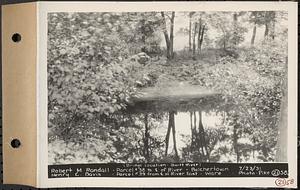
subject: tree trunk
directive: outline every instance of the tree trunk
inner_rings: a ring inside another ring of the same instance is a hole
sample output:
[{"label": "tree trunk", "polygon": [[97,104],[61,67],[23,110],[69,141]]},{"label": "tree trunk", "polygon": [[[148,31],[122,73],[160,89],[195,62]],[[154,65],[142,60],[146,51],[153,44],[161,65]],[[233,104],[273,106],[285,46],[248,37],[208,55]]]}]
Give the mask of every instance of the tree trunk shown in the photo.
[{"label": "tree trunk", "polygon": [[257,27],[255,22],[253,29],[253,31],[251,41],[251,45],[253,46],[255,41],[256,33],[256,27]]},{"label": "tree trunk", "polygon": [[171,59],[170,50],[170,39],[168,34],[166,20],[165,21],[165,16],[164,12],[161,12],[161,15],[163,19],[162,22],[163,20],[163,31],[165,39],[167,50],[166,55],[167,53],[167,59]]},{"label": "tree trunk", "polygon": [[198,137],[197,133],[196,126],[196,121],[195,112],[190,112],[190,116],[191,128],[191,153],[195,151],[197,151],[197,135]]},{"label": "tree trunk", "polygon": [[[276,150],[277,148],[276,155],[276,159],[274,159],[278,162],[286,162],[287,160],[287,140],[288,136],[287,132],[288,122],[288,107],[287,109],[288,103],[288,90],[287,77],[287,73],[286,75],[283,82],[283,91],[281,103],[280,114],[279,122],[278,127],[278,138],[277,145]],[[286,57],[286,62],[287,62],[288,62],[287,58]],[[286,63],[286,66],[287,64],[289,63]]]},{"label": "tree trunk", "polygon": [[172,60],[174,57],[174,46],[173,48],[174,44],[174,23],[175,13],[173,10],[172,15],[170,21],[170,56]]},{"label": "tree trunk", "polygon": [[149,147],[149,135],[150,137],[149,133],[148,118],[148,114],[145,114],[144,122],[145,124],[145,133],[144,148],[144,154],[147,161],[148,162],[150,162]]},{"label": "tree trunk", "polygon": [[205,152],[204,156],[209,160],[208,148],[206,147],[208,146],[206,141],[204,127],[203,128],[202,117],[202,112],[200,109],[199,114],[199,127],[198,125],[200,137],[202,141],[201,143],[205,150]]},{"label": "tree trunk", "polygon": [[167,132],[165,142],[166,140],[166,142],[165,156],[167,156],[168,152],[169,143],[170,133],[172,127],[172,123],[170,115],[170,112],[169,115],[169,119]]},{"label": "tree trunk", "polygon": [[237,162],[238,163],[239,163],[240,157],[238,147],[238,139],[237,128],[237,124],[234,124],[233,131],[233,147],[236,154]]},{"label": "tree trunk", "polygon": [[194,118],[194,127],[196,130],[196,121],[197,123],[196,116],[196,112],[193,112]]},{"label": "tree trunk", "polygon": [[193,116],[192,112],[190,112],[190,118],[191,132],[191,149],[194,143],[194,136],[193,126],[193,122],[192,118],[193,120],[192,116]]},{"label": "tree trunk", "polygon": [[238,22],[237,24],[238,18],[238,16],[236,12],[233,14],[233,23],[234,27],[233,38],[234,38],[233,43],[235,47],[238,45],[237,36],[238,35],[237,28]]},{"label": "tree trunk", "polygon": [[264,36],[266,39],[269,34],[269,24],[267,23],[265,23],[265,29]]},{"label": "tree trunk", "polygon": [[193,37],[193,58],[195,61],[196,57],[196,40],[195,42],[196,38],[196,36],[198,24],[196,21],[194,28]]},{"label": "tree trunk", "polygon": [[192,15],[193,14],[189,13],[189,51],[192,51]]},{"label": "tree trunk", "polygon": [[226,39],[227,41],[226,37],[226,33],[225,29],[221,28],[223,36],[223,49],[225,52],[227,47],[226,46]]},{"label": "tree trunk", "polygon": [[[205,156],[205,153],[203,147],[204,144],[203,143],[201,126],[200,126],[202,123],[201,119],[202,120],[200,113],[199,112],[199,117],[198,132],[197,136],[198,142],[198,147],[197,147],[199,151],[199,154],[201,149],[201,152],[202,156]],[[196,121],[195,123],[195,128],[196,126]],[[196,115],[196,112],[195,113]]]},{"label": "tree trunk", "polygon": [[198,136],[197,129],[196,130],[197,123],[196,112],[193,112],[194,120],[194,125],[193,123],[194,128],[193,129],[194,139],[194,143],[193,147],[194,145],[193,149],[194,147],[193,151],[198,150],[199,152],[199,148],[198,144],[199,144],[198,140]]},{"label": "tree trunk", "polygon": [[271,28],[271,32],[270,36],[273,41],[275,38],[275,29],[276,19],[275,21],[276,17],[276,12],[274,12],[272,16],[274,17],[272,17]]},{"label": "tree trunk", "polygon": [[200,43],[201,38],[202,26],[202,21],[200,17],[199,22],[198,33],[197,38],[198,48],[197,46],[198,51],[198,55],[200,52],[200,48],[201,50]]},{"label": "tree trunk", "polygon": [[202,44],[203,42],[205,29],[206,25],[203,25],[202,29],[201,36],[199,44],[199,49],[201,53]]},{"label": "tree trunk", "polygon": [[265,32],[264,37],[266,38],[271,37],[271,39],[275,39],[275,30],[276,16],[276,12],[274,11],[266,11],[265,14]]},{"label": "tree trunk", "polygon": [[175,122],[175,114],[174,112],[170,112],[169,115],[171,123],[173,138],[173,149],[174,147],[176,161],[180,160],[179,159],[179,158],[176,142],[176,137]]},{"label": "tree trunk", "polygon": [[[142,35],[142,44],[143,44],[141,48],[141,51],[146,53],[146,36],[145,32],[146,34],[145,27],[145,20],[144,18],[141,22],[142,24],[141,29],[142,33],[141,31]],[[144,17],[144,15],[141,16]]]}]

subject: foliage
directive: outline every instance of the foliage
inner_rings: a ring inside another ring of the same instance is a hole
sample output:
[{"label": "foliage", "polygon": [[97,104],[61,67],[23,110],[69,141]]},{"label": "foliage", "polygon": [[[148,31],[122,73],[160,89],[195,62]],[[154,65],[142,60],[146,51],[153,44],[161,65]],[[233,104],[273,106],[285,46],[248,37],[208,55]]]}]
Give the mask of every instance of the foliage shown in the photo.
[{"label": "foliage", "polygon": [[[274,148],[276,144],[278,120],[278,115],[280,111],[280,105],[282,94],[283,80],[286,75],[286,64],[285,49],[269,48],[275,44],[263,44],[264,48],[250,49],[244,52],[240,53],[240,57],[237,60],[232,58],[223,59],[223,64],[221,64],[210,67],[205,76],[201,73],[201,79],[205,80],[205,84],[210,87],[222,92],[224,96],[223,98],[225,102],[224,109],[227,109],[230,125],[235,125],[239,126],[239,131],[240,135],[244,133],[248,134],[255,144],[256,149],[264,151],[265,157],[268,156],[266,152],[270,152]],[[280,47],[277,43],[276,47]]]},{"label": "foliage", "polygon": [[121,30],[121,37],[125,42],[128,46],[128,50],[133,54],[139,53],[141,51],[146,53],[151,56],[156,54],[160,54],[162,50],[160,46],[161,38],[159,34],[161,26],[161,18],[157,12],[144,12],[140,13],[124,13],[122,18],[120,18],[123,23]]},{"label": "foliage", "polygon": [[[128,53],[125,48],[126,44],[121,41],[118,36],[116,25],[112,25],[111,22],[116,22],[116,15],[111,15],[107,13],[100,13],[103,15],[98,15],[93,13],[87,14],[76,13],[76,14],[59,13],[57,14],[50,14],[49,19],[49,29],[48,70],[49,110],[58,113],[54,110],[61,112],[74,112],[75,110],[80,113],[89,113],[90,117],[94,113],[113,113],[124,107],[124,103],[134,92],[134,88],[128,79],[129,73],[125,66],[119,63]],[[50,119],[52,114],[50,111]]]},{"label": "foliage", "polygon": [[229,49],[236,48],[237,45],[244,41],[245,38],[244,35],[247,31],[247,29],[241,25],[235,22],[233,16],[234,18],[234,13],[220,12],[222,13],[216,13],[209,15],[209,18],[212,25],[219,31],[221,35],[217,36],[216,40],[217,47],[222,48],[225,50],[229,48]]},{"label": "foliage", "polygon": [[[163,33],[162,19],[160,13],[151,12],[143,13],[104,13],[49,13],[48,18],[48,106],[49,162],[55,164],[69,163],[120,162],[171,162],[176,161],[173,155],[164,155],[167,114],[160,112],[149,114],[148,123],[150,138],[146,135],[144,114],[127,114],[127,106],[133,106],[132,98],[139,96],[140,89],[150,87],[163,90],[175,85],[195,85],[220,92],[222,101],[208,104],[203,110],[223,115],[224,122],[219,126],[211,128],[206,126],[204,130],[208,141],[209,161],[220,162],[253,161],[273,161],[278,129],[278,116],[287,73],[286,54],[287,56],[286,29],[277,32],[278,39],[265,39],[254,46],[242,46],[247,28],[241,24],[240,19],[248,18],[250,23],[256,23],[259,27],[270,22],[279,21],[272,19],[266,20],[264,12],[237,13],[227,12],[214,12],[208,13],[192,12],[193,23],[202,19],[210,30],[218,31],[218,35],[213,38],[206,36],[203,51],[194,60],[190,51],[176,51],[174,59],[168,60],[162,55],[164,47],[160,46]],[[185,138],[185,147],[181,149],[180,161],[204,161],[202,153],[191,151],[190,135]],[[144,151],[147,138],[150,154],[148,158]],[[186,35],[190,32],[182,27],[180,34]],[[192,101],[184,107],[191,108]],[[159,57],[155,61],[152,57]],[[216,46],[212,45],[214,39]]]},{"label": "foliage", "polygon": [[250,13],[249,17],[249,21],[250,23],[254,23],[258,25],[262,25],[266,23],[265,14],[267,13],[263,11],[254,11]]}]

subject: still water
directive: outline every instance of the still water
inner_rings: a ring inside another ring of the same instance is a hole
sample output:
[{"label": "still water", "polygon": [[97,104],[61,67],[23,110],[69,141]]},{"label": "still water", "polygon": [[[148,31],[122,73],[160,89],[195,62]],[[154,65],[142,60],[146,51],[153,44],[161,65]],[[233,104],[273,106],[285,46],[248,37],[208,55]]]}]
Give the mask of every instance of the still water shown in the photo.
[{"label": "still water", "polygon": [[[226,120],[226,114],[213,112],[202,112],[202,122],[204,129],[206,138],[211,138],[211,135],[206,134],[209,131],[221,131],[220,136],[227,135],[227,138],[219,141],[217,143],[210,147],[210,154],[216,158],[215,162],[236,162],[236,156],[234,150],[232,138],[233,134],[233,126],[230,126]],[[176,142],[178,153],[181,156],[183,152],[183,149],[190,145],[190,140],[192,135],[191,128],[191,123],[195,126],[199,127],[199,113],[195,114],[196,118],[195,120],[196,126],[194,122],[194,117],[192,121],[190,120],[191,112],[179,112],[175,114],[175,120]],[[165,117],[153,125],[157,127],[152,127],[149,134],[157,137],[159,136],[164,140],[167,133],[169,119]],[[257,151],[248,149],[244,151],[242,147],[240,151],[246,153],[240,155],[240,161],[247,162],[261,162],[263,161],[256,158],[261,154]],[[237,143],[250,147],[253,147],[253,143],[249,137],[245,136],[241,136],[237,139]],[[172,136],[169,139],[168,154],[174,154],[174,144]],[[222,152],[223,149],[227,149],[228,151]],[[207,142],[211,142],[210,139],[206,139]]]},{"label": "still water", "polygon": [[[190,113],[188,112],[178,112],[175,116],[175,129],[176,133],[177,147],[180,154],[182,148],[186,146],[186,144],[184,136],[191,136],[191,128]],[[225,123],[223,121],[223,116],[220,115],[213,112],[207,113],[203,112],[202,115],[202,122],[204,126],[205,130],[207,128],[215,128],[220,126]],[[163,121],[158,124],[161,126],[154,129],[156,130],[150,131],[155,134],[160,134],[162,135],[167,133],[168,123],[168,119],[164,119]],[[171,151],[174,143],[172,138],[170,138],[169,149]],[[199,116],[200,115],[196,114],[196,126],[200,125],[199,124]]]}]

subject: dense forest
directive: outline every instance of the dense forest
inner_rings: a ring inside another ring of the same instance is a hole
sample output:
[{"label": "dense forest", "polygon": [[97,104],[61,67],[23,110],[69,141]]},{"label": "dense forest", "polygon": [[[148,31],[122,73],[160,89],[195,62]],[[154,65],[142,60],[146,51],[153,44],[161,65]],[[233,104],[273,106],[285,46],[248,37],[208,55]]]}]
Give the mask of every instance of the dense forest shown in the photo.
[{"label": "dense forest", "polygon": [[[275,162],[278,150],[279,134],[285,132],[285,126],[279,124],[286,97],[287,75],[287,16],[286,12],[264,11],[250,11],[246,12],[158,12],[48,13],[48,124],[49,164],[83,163],[136,162]],[[144,88],[168,93],[177,90],[187,93],[199,88],[215,92],[219,95],[210,98],[187,102],[171,110],[172,102],[159,103],[155,110],[145,110],[143,104],[135,104],[134,100],[139,98]],[[138,107],[140,111],[129,109]]]}]

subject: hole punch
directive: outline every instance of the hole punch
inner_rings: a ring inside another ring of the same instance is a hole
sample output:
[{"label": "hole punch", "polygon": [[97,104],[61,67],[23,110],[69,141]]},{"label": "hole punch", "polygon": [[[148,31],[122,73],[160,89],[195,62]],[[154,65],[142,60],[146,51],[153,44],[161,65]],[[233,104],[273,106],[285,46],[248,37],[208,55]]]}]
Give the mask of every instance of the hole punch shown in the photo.
[{"label": "hole punch", "polygon": [[16,33],[12,35],[12,41],[17,43],[18,42],[22,41],[21,40],[21,35],[18,33]]},{"label": "hole punch", "polygon": [[21,144],[20,140],[16,139],[13,139],[11,142],[11,146],[14,148],[18,148],[22,145]]}]

